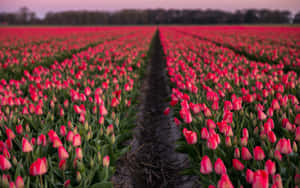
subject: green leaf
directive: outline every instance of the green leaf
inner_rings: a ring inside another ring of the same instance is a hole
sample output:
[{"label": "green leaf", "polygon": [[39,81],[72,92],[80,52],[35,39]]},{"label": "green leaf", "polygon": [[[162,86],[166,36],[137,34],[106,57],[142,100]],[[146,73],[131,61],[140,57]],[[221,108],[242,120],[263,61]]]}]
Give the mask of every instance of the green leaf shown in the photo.
[{"label": "green leaf", "polygon": [[111,182],[99,182],[101,183],[96,183],[91,186],[90,188],[112,188],[113,186]]}]

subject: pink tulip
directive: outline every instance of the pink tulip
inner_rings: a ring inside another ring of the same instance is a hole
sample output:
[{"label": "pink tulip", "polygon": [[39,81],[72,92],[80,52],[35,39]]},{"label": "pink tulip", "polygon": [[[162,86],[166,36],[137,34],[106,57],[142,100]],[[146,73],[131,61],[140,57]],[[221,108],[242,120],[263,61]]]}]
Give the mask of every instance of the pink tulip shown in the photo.
[{"label": "pink tulip", "polygon": [[221,178],[218,182],[217,188],[234,188],[234,185],[233,187],[232,183],[229,178],[227,174],[222,174]]},{"label": "pink tulip", "polygon": [[248,169],[246,171],[246,181],[251,184],[252,184],[254,175],[254,172],[252,170]]},{"label": "pink tulip", "polygon": [[41,175],[45,174],[47,171],[47,161],[45,157],[43,158],[39,158],[34,162],[31,164],[30,169],[30,175],[34,176]]},{"label": "pink tulip", "polygon": [[25,152],[31,152],[33,149],[32,145],[30,143],[27,139],[23,137],[22,140],[22,151]]},{"label": "pink tulip", "polygon": [[188,144],[196,144],[197,142],[197,133],[192,131],[190,131],[185,128],[183,129],[183,133]]},{"label": "pink tulip", "polygon": [[203,156],[201,162],[200,161],[201,166],[200,171],[202,174],[209,174],[213,171],[212,164],[208,156],[204,155],[206,156]]},{"label": "pink tulip", "polygon": [[218,158],[215,163],[214,165],[214,169],[216,173],[221,175],[222,174],[226,174],[226,170],[227,171],[225,166],[223,162],[220,158]]},{"label": "pink tulip", "polygon": [[269,186],[268,173],[266,171],[262,170],[259,170],[255,172],[253,177],[252,188],[268,188]]},{"label": "pink tulip", "polygon": [[249,150],[247,149],[249,148],[243,147],[242,148],[241,153],[243,161],[244,160],[248,160],[252,159],[252,156]]},{"label": "pink tulip", "polygon": [[58,149],[59,159],[62,160],[67,159],[69,156],[68,152],[66,150],[63,146],[60,146]]},{"label": "pink tulip", "polygon": [[272,160],[267,160],[265,164],[265,170],[268,174],[273,175],[275,174],[276,170],[276,166],[275,162],[270,161]]},{"label": "pink tulip", "polygon": [[76,147],[81,145],[81,138],[80,134],[75,134],[77,135],[74,135],[72,143],[74,147]]},{"label": "pink tulip", "polygon": [[233,166],[236,170],[241,171],[244,169],[244,165],[237,159],[232,159]]},{"label": "pink tulip", "polygon": [[257,160],[262,160],[266,157],[265,156],[264,152],[260,146],[256,146],[253,150],[254,159]]},{"label": "pink tulip", "polygon": [[277,150],[281,151],[279,152],[283,154],[288,154],[292,153],[291,142],[290,144],[290,139],[287,139],[283,138],[279,140],[276,146],[276,150]]},{"label": "pink tulip", "polygon": [[295,122],[294,123],[299,126],[300,126],[300,114],[297,114],[295,118]]},{"label": "pink tulip", "polygon": [[105,156],[104,158],[103,156],[103,165],[104,167],[108,167],[110,162],[110,157],[109,156]]},{"label": "pink tulip", "polygon": [[16,188],[24,188],[24,182],[22,177],[20,176],[19,175],[16,179],[16,183],[14,184],[16,184]]},{"label": "pink tulip", "polygon": [[206,124],[207,128],[211,129],[215,129],[216,127],[216,125],[213,120],[209,119],[207,119]]},{"label": "pink tulip", "polygon": [[0,154],[0,169],[3,170],[7,170],[11,168],[11,164],[4,156]]}]

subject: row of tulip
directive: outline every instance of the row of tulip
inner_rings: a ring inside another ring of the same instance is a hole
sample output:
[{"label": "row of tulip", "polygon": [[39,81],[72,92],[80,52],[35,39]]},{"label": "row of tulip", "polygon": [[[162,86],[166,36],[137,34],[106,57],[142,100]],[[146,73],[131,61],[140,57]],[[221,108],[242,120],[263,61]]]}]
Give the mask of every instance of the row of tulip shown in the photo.
[{"label": "row of tulip", "polygon": [[131,130],[134,124],[138,90],[146,58],[145,54],[148,49],[155,28],[147,27],[124,30],[120,27],[118,33],[123,33],[123,37],[114,40],[106,41],[94,47],[73,55],[72,59],[67,59],[61,62],[55,62],[49,67],[38,66],[32,72],[24,70],[24,77],[20,80],[0,80],[0,175],[0,185],[19,188],[24,187],[113,187],[109,180],[114,172],[116,160],[129,149],[124,143],[131,135]]},{"label": "row of tulip", "polygon": [[[130,28],[125,28],[120,29],[114,28],[77,28],[67,29],[68,32],[61,33],[59,28],[49,28],[43,29],[43,34],[49,32],[49,36],[46,41],[42,41],[28,42],[23,45],[19,47],[13,48],[4,48],[0,49],[0,67],[2,72],[7,69],[11,69],[14,71],[18,68],[38,64],[49,59],[53,57],[61,56],[66,53],[83,48],[92,44],[97,44],[104,41],[111,40],[117,37],[121,37],[125,33],[130,32]],[[35,29],[30,28],[26,29],[22,28],[14,28],[13,31],[23,31],[25,35],[20,37],[20,35],[15,35],[22,39],[31,41],[30,39],[34,38],[36,40],[40,39],[39,35],[35,38],[31,32]],[[0,30],[2,32],[6,32],[6,30],[13,30],[10,28],[5,28]],[[14,36],[14,34],[7,33],[5,36]],[[36,30],[41,31],[37,28]],[[65,34],[69,33],[69,35]],[[10,41],[10,43],[14,43]],[[27,32],[25,31],[30,30]]]},{"label": "row of tulip", "polygon": [[191,160],[191,167],[184,172],[199,177],[199,181],[206,187],[260,187],[264,188],[295,187],[300,185],[300,111],[299,98],[296,91],[300,91],[300,77],[294,72],[284,73],[283,66],[251,61],[229,49],[225,48],[207,40],[198,39],[188,34],[184,34],[177,30],[183,30],[196,33],[206,33],[197,28],[179,28],[175,30],[169,27],[162,27],[160,35],[166,57],[168,74],[172,91],[169,107],[165,110],[166,115],[172,107],[175,116],[174,123],[181,128],[183,137],[178,142],[178,151],[187,153]]},{"label": "row of tulip", "polygon": [[77,38],[81,36],[89,36],[97,34],[97,32],[103,32],[103,30],[111,30],[115,28],[104,27],[98,28],[100,27],[4,27],[0,29],[0,48],[15,49],[28,46],[34,44],[40,44],[50,42],[53,40],[64,40],[67,38]]},{"label": "row of tulip", "polygon": [[221,44],[237,50],[244,53],[257,58],[259,61],[270,62],[282,63],[286,65],[291,65],[300,67],[300,39],[299,35],[300,29],[296,27],[203,27],[192,27],[183,29],[179,27],[178,30],[183,31],[194,34]]}]

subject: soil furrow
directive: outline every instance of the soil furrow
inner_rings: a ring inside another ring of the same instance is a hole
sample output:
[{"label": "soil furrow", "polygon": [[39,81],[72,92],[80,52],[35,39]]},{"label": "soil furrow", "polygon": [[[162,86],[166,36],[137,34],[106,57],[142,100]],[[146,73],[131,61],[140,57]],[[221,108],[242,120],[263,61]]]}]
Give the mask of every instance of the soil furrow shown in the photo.
[{"label": "soil furrow", "polygon": [[164,109],[168,106],[168,99],[170,92],[166,75],[165,68],[166,65],[162,48],[159,36],[159,32],[157,32],[154,37],[149,52],[149,62],[148,66],[141,90],[141,103],[138,115],[137,126],[134,132],[134,137],[130,144],[132,147],[131,151],[124,157],[120,160],[115,175],[112,179],[115,187],[153,188],[166,187],[178,187],[182,188],[189,187],[198,187],[194,185],[195,181],[193,177],[183,176],[179,174],[184,168],[188,167],[188,157],[184,154],[175,153],[176,140],[180,137],[180,131],[174,124],[172,118],[172,112],[167,116],[163,114]]}]

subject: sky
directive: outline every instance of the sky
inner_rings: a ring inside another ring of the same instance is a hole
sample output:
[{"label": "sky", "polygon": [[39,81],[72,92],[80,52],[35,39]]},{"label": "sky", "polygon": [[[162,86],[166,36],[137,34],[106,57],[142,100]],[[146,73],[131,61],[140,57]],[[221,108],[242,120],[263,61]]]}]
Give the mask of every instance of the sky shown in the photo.
[{"label": "sky", "polygon": [[253,8],[258,8],[281,9],[290,10],[294,14],[300,10],[300,0],[0,0],[0,12],[10,12],[17,11],[20,7],[25,6],[36,13],[38,17],[42,17],[49,11],[54,11],[52,12],[67,10],[104,10],[113,11],[128,8],[146,9],[147,8],[163,8],[168,9],[172,8],[181,9],[186,8],[190,8],[197,9],[195,8],[206,9],[210,8],[213,9],[220,9],[228,11],[233,11],[238,9]]}]

